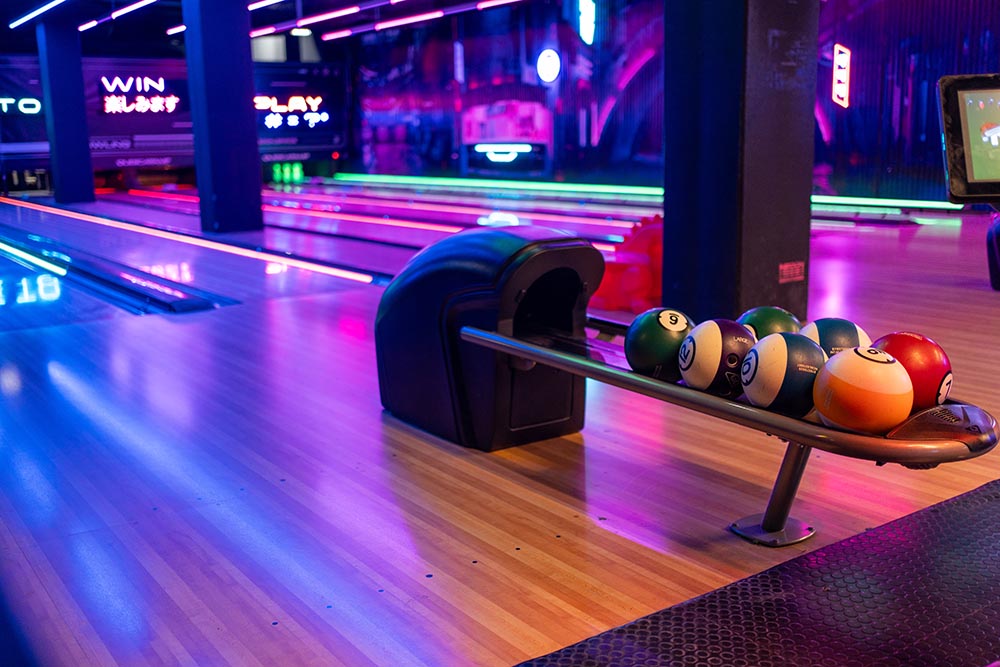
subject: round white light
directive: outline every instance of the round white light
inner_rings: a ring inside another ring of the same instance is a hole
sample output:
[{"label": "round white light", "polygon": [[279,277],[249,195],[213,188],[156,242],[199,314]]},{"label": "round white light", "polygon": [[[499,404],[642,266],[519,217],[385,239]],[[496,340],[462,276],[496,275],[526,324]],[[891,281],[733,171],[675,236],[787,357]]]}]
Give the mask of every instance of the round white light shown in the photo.
[{"label": "round white light", "polygon": [[552,83],[558,78],[561,68],[561,62],[559,54],[554,49],[545,49],[539,54],[536,65],[537,72],[540,79],[546,83]]}]

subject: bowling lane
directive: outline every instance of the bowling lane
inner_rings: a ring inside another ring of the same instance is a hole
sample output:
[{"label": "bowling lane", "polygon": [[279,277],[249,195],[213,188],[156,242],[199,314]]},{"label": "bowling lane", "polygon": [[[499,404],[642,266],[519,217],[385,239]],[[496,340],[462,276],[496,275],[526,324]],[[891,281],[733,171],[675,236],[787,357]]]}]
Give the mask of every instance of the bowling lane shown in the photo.
[{"label": "bowling lane", "polygon": [[[568,207],[558,214],[535,211],[530,201],[518,201],[519,207],[464,198],[462,204],[421,195],[383,197],[342,193],[326,187],[322,191],[311,185],[279,189],[265,189],[261,195],[265,225],[411,247],[423,247],[451,233],[480,226],[535,225],[561,229],[598,243],[610,244],[620,242],[640,225],[640,217],[583,214],[584,208],[574,211]],[[156,207],[180,213],[197,214],[197,194],[132,188],[128,191],[102,194],[100,200],[134,205]]]},{"label": "bowling lane", "polygon": [[[296,204],[277,205],[263,204],[265,230],[258,232],[226,233],[227,240],[331,262],[358,269],[393,274],[419,249],[464,228],[459,226],[423,223],[419,221],[378,216],[364,216],[301,208]],[[127,192],[101,194],[96,204],[73,204],[75,210],[94,212],[145,225],[184,231],[189,234],[202,235],[198,213],[198,196],[189,194],[131,190]],[[317,249],[316,239],[310,239],[311,235],[335,236],[338,240],[322,247],[329,255],[309,255]]]},{"label": "bowling lane", "polygon": [[296,296],[347,289],[378,282],[379,276],[373,273],[349,271],[327,264],[306,261],[278,253],[261,252],[249,247],[232,245],[209,239],[120,221],[78,211],[68,211],[24,201],[0,198],[0,224],[42,236],[69,249],[75,249],[158,276],[242,302],[270,298]]}]

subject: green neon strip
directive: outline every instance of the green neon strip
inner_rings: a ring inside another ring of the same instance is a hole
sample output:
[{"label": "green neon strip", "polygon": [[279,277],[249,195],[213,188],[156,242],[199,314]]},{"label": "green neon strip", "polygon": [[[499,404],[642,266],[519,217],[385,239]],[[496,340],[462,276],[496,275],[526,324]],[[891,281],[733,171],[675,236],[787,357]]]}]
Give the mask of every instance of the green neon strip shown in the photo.
[{"label": "green neon strip", "polygon": [[831,204],[847,206],[859,206],[870,207],[874,206],[887,207],[895,207],[907,209],[961,210],[964,205],[941,201],[919,200],[891,199],[833,196],[826,195],[812,195],[811,200],[813,205],[822,204]]},{"label": "green neon strip", "polygon": [[64,268],[49,262],[13,246],[0,242],[0,250],[19,258],[33,265],[57,275],[61,277],[67,275],[67,270]]},{"label": "green neon strip", "polygon": [[897,208],[869,207],[848,206],[826,204],[824,205],[813,205],[812,210],[814,213],[819,212],[840,212],[856,214],[880,214],[899,215],[903,213],[903,209]]},{"label": "green neon strip", "polygon": [[[511,180],[463,178],[426,177],[395,175],[339,173],[333,177],[336,181],[390,185],[429,187],[449,187],[482,188],[579,194],[595,194],[650,197],[663,197],[664,191],[662,187],[572,183],[557,183]],[[847,207],[864,207],[863,211],[871,212],[873,206],[885,209],[915,209],[962,210],[964,205],[942,201],[870,198],[823,195],[811,195],[812,205],[829,205]]]},{"label": "green neon strip", "polygon": [[555,183],[524,181],[430,177],[423,177],[392,175],[338,173],[333,177],[337,181],[393,185],[511,189],[533,191],[590,194],[596,193],[629,196],[646,196],[663,197],[663,188],[659,187],[566,183]]}]

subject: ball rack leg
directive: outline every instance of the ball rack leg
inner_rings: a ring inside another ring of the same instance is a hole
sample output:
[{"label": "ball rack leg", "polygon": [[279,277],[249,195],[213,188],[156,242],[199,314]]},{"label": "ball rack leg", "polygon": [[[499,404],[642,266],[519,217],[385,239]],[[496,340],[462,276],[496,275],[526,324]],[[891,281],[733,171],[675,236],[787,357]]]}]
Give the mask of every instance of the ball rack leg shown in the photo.
[{"label": "ball rack leg", "polygon": [[733,522],[729,527],[732,532],[753,543],[770,547],[778,547],[799,543],[811,537],[816,531],[813,527],[799,520],[789,517],[790,510],[807,463],[812,448],[795,442],[789,442],[782,462],[767,506],[764,513],[752,515]]}]

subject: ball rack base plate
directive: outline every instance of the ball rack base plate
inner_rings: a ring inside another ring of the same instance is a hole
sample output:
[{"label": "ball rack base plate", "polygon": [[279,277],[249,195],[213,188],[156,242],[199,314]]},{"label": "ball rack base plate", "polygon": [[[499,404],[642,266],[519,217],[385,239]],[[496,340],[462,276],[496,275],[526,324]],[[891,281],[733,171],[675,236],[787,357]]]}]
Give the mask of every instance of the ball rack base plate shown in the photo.
[{"label": "ball rack base plate", "polygon": [[770,547],[780,547],[799,543],[808,539],[815,534],[815,528],[800,520],[790,517],[786,521],[783,529],[771,532],[763,530],[761,524],[765,514],[761,513],[745,517],[732,523],[728,528],[734,533],[755,544]]}]

